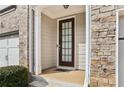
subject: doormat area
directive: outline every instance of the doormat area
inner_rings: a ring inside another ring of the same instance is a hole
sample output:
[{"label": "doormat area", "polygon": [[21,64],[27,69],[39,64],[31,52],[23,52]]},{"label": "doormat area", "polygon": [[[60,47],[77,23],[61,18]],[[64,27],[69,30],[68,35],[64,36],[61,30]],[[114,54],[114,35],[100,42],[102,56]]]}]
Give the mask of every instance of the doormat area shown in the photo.
[{"label": "doormat area", "polygon": [[60,69],[55,69],[54,71],[66,72],[68,72],[72,70]]},{"label": "doormat area", "polygon": [[49,78],[61,81],[74,84],[78,84],[82,86],[83,86],[84,81],[85,77],[85,71],[79,70],[74,71],[64,70],[58,69],[60,70],[56,69],[51,69],[43,71],[43,74],[41,76],[45,78]]}]

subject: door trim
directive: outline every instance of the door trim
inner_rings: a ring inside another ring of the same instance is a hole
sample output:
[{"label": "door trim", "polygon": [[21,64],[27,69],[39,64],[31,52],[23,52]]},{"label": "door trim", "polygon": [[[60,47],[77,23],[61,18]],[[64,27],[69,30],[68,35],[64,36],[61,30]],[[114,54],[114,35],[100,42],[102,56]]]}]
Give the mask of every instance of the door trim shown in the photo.
[{"label": "door trim", "polygon": [[75,25],[74,30],[74,43],[75,41],[74,46],[74,67],[60,66],[59,63],[59,48],[57,47],[57,68],[66,69],[72,69],[70,70],[76,69],[76,16],[67,16],[69,17],[65,17],[57,19],[57,46],[59,45],[59,21],[68,19],[73,18],[74,18],[74,27]]}]

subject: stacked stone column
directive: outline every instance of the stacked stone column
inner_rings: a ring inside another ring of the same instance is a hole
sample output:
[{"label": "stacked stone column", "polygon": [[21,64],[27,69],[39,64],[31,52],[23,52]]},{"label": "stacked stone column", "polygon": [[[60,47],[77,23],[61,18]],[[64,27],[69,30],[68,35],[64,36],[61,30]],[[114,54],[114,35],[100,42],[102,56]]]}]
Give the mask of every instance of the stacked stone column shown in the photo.
[{"label": "stacked stone column", "polygon": [[97,5],[95,6],[91,6],[91,31],[92,29],[91,36],[91,49],[92,53],[91,60],[91,69],[90,86],[115,86],[116,84],[116,77],[115,72],[116,72],[115,68],[116,56],[116,37],[115,33],[116,29],[116,15],[115,6],[111,5]]}]

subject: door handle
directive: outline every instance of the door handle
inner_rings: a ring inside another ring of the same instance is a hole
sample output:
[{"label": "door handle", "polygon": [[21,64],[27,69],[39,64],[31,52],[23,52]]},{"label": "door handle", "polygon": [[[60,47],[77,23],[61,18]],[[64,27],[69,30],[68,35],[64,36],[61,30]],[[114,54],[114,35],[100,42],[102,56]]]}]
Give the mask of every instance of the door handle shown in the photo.
[{"label": "door handle", "polygon": [[60,50],[60,45],[58,44],[57,45],[57,46]]},{"label": "door handle", "polygon": [[57,44],[58,51],[60,52],[60,48],[61,48],[59,44]]}]

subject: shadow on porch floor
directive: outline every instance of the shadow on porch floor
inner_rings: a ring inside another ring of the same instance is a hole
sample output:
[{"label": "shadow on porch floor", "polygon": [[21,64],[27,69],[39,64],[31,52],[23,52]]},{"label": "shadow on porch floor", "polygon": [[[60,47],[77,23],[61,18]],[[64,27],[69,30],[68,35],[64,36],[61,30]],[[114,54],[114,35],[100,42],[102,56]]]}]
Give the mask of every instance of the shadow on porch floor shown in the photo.
[{"label": "shadow on porch floor", "polygon": [[85,71],[81,70],[70,71],[64,70],[58,70],[55,68],[51,68],[53,69],[50,69],[43,71],[43,74],[41,76],[45,78],[48,78],[56,80],[63,82],[72,83],[73,84],[77,84],[83,86],[85,77]]}]

